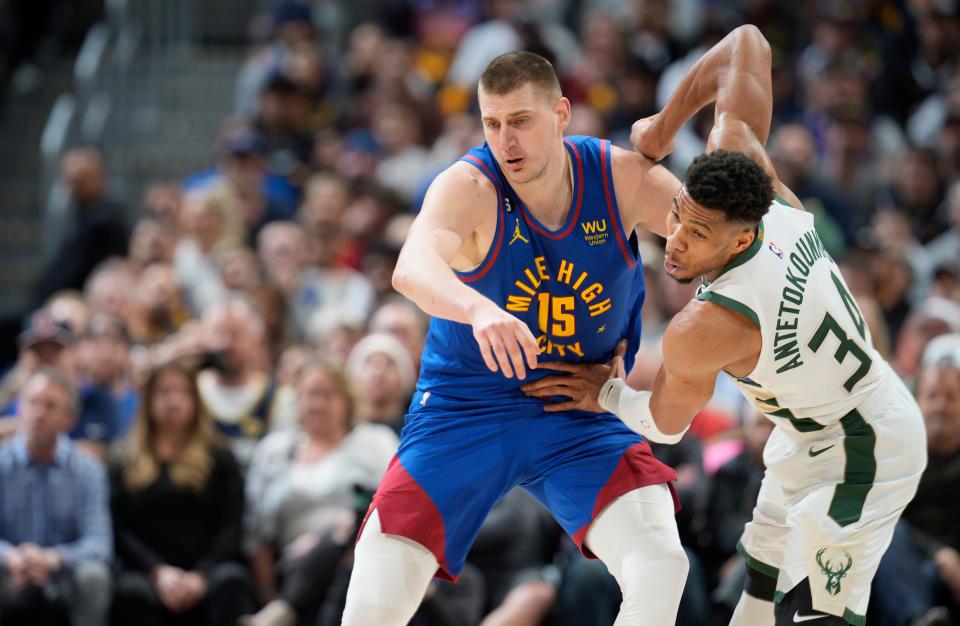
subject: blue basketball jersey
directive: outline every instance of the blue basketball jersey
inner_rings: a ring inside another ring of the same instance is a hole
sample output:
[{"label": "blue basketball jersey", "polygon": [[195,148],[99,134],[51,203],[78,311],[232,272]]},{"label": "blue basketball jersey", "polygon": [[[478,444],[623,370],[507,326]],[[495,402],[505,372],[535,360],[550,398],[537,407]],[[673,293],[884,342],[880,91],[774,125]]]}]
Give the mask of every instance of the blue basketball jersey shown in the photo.
[{"label": "blue basketball jersey", "polygon": [[[507,182],[487,144],[473,149],[460,159],[479,169],[494,184],[498,199],[498,220],[493,242],[483,262],[474,271],[458,273],[460,279],[527,324],[541,348],[540,361],[599,362],[609,360],[620,338],[629,339],[626,363],[629,372],[642,333],[640,312],[645,293],[635,236],[623,230],[613,186],[610,141],[576,135],[563,141],[573,164],[574,189],[571,208],[565,224],[554,232],[544,226],[529,212]],[[431,322],[423,355],[417,398],[428,392],[460,399],[523,398],[519,385],[551,373],[545,370],[532,371],[525,381],[505,378],[501,372],[491,372],[485,365],[470,326],[435,317]]]}]

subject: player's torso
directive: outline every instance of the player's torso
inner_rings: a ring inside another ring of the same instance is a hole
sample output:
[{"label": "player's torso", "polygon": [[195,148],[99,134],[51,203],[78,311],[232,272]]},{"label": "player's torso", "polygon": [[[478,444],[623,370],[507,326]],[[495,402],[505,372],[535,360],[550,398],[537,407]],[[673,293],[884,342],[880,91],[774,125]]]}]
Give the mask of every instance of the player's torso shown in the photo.
[{"label": "player's torso", "polygon": [[[540,360],[595,361],[608,358],[618,341],[627,336],[639,340],[639,312],[645,291],[635,246],[621,224],[613,188],[609,142],[585,137],[573,137],[564,141],[573,166],[574,186],[571,208],[564,224],[557,231],[546,228],[527,210],[500,172],[486,146],[474,149],[462,159],[479,169],[495,186],[498,199],[498,219],[493,241],[482,263],[472,271],[459,273],[460,279],[527,324],[541,349]],[[481,397],[485,394],[516,395],[519,383],[490,372],[482,362],[470,326],[434,318],[427,340],[419,389]]]},{"label": "player's torso", "polygon": [[753,371],[737,380],[738,386],[764,413],[784,420],[779,422],[795,431],[810,432],[837,421],[862,402],[881,380],[883,369],[861,312],[845,283],[836,264],[826,251],[815,231],[812,216],[789,206],[778,198],[762,221],[756,241],[712,282],[701,286],[696,297],[743,313],[758,326],[761,338],[760,353]]}]

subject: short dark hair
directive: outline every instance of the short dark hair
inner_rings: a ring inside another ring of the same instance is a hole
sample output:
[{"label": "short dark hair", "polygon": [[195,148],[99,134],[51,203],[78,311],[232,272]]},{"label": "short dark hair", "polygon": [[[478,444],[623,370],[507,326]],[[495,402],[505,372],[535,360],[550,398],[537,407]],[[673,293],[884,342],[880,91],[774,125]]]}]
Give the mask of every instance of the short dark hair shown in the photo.
[{"label": "short dark hair", "polygon": [[520,51],[502,54],[489,63],[480,78],[479,85],[486,92],[497,95],[504,95],[513,91],[528,83],[540,88],[551,98],[559,98],[561,94],[561,88],[553,65],[545,58],[537,54],[526,51]]},{"label": "short dark hair", "polygon": [[708,209],[722,211],[729,221],[738,221],[756,225],[766,213],[775,196],[771,179],[761,166],[741,152],[721,150],[696,157],[687,171],[684,183],[687,192],[696,203]]}]

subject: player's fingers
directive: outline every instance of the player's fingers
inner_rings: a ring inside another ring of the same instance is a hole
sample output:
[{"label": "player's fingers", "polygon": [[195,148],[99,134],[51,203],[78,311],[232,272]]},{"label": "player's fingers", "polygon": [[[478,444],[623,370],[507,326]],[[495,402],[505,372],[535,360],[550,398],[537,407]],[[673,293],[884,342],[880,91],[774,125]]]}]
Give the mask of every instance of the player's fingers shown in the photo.
[{"label": "player's fingers", "polygon": [[556,412],[574,410],[578,408],[578,401],[570,400],[572,401],[568,401],[557,403],[548,403],[544,405],[544,412]]},{"label": "player's fingers", "polygon": [[573,374],[579,373],[585,366],[581,364],[563,362],[561,361],[551,361],[547,362],[543,362],[538,365],[538,369],[548,369],[566,372]]},{"label": "player's fingers", "polygon": [[493,354],[492,348],[489,341],[485,338],[481,336],[476,337],[481,354],[486,365],[490,371],[495,372],[498,370],[498,366]]},{"label": "player's fingers", "polygon": [[539,348],[535,339],[529,329],[526,325],[522,325],[518,334],[517,339],[523,351],[529,369],[535,369],[539,366],[537,360],[539,352]]},{"label": "player's fingers", "polygon": [[524,391],[536,391],[548,387],[559,385],[566,386],[571,377],[566,376],[550,375],[533,382],[527,383],[520,388]]},{"label": "player's fingers", "polygon": [[628,343],[626,339],[622,339],[617,345],[614,354],[614,358],[624,358],[626,354]]},{"label": "player's fingers", "polygon": [[569,398],[573,398],[572,392],[571,388],[563,386],[550,386],[541,388],[532,392],[525,392],[527,396],[536,397],[546,397],[557,396]]},{"label": "player's fingers", "polygon": [[520,380],[524,380],[526,376],[526,369],[524,363],[524,351],[516,339],[510,340],[506,343],[508,353],[517,377]]},{"label": "player's fingers", "polygon": [[499,337],[497,337],[491,341],[491,346],[496,357],[497,364],[505,377],[509,378],[513,378],[513,369],[512,369],[507,351]]}]

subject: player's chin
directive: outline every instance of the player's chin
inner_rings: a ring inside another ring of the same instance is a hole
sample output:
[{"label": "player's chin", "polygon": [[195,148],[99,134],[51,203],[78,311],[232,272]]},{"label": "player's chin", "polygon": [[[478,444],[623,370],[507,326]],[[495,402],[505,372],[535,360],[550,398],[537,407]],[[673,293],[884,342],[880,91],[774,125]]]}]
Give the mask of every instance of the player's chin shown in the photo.
[{"label": "player's chin", "polygon": [[696,276],[692,275],[686,276],[676,273],[668,273],[667,275],[676,282],[680,284],[686,285],[691,283],[695,280]]}]

